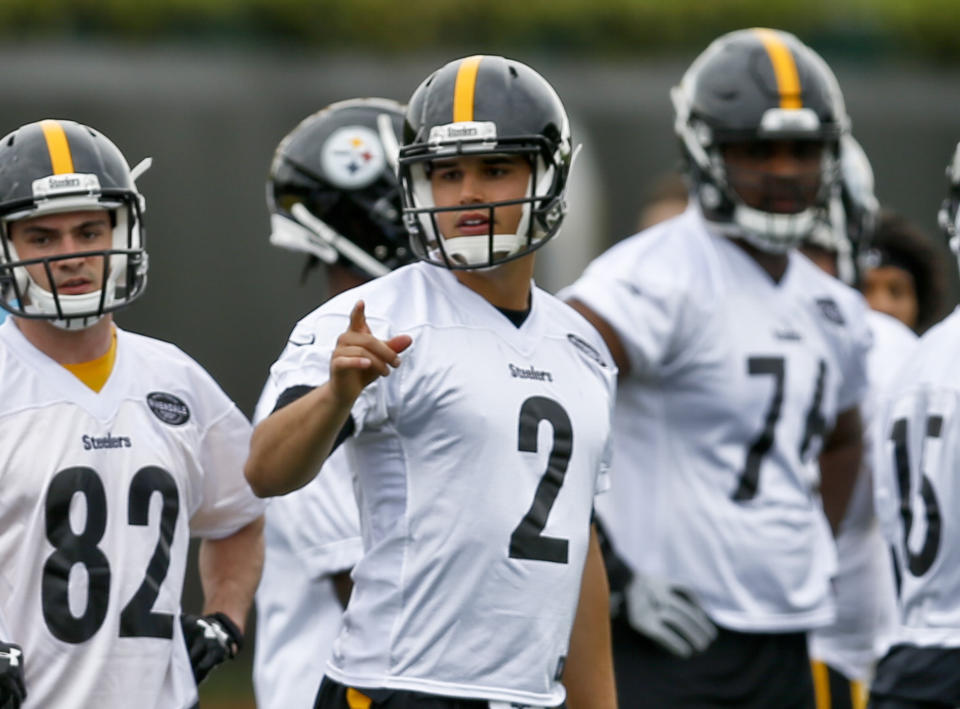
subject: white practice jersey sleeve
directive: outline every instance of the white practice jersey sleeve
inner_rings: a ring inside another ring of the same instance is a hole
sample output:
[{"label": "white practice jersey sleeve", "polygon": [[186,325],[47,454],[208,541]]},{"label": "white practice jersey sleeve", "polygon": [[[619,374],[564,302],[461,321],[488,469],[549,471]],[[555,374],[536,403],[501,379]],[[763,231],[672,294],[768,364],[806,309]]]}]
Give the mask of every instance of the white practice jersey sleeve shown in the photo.
[{"label": "white practice jersey sleeve", "polygon": [[6,617],[11,639],[23,646],[29,695],[25,708],[165,709],[191,707],[198,695],[178,619],[190,533],[216,538],[228,535],[257,518],[265,507],[248,488],[241,469],[249,444],[250,424],[204,370],[174,346],[118,330],[116,363],[104,388],[97,394],[29,344],[11,320],[0,326],[0,440],[0,611]]},{"label": "white practice jersey sleeve", "polygon": [[[343,450],[339,448],[328,458],[318,476],[303,488],[274,500],[266,512],[264,573],[256,594],[257,628],[253,676],[259,709],[312,709],[319,684],[335,638],[340,630],[343,607],[337,595],[332,575],[350,570],[362,556],[358,511],[353,488],[353,478]],[[278,394],[269,381],[258,404],[254,420],[260,421],[273,410]]]},{"label": "white practice jersey sleeve", "polygon": [[829,626],[815,631],[810,637],[811,656],[839,670],[848,678],[868,681],[876,657],[876,647],[880,637],[888,634],[895,621],[895,592],[889,550],[883,538],[874,513],[873,488],[874,449],[871,436],[871,423],[876,417],[880,403],[894,380],[894,375],[901,369],[916,346],[917,337],[909,328],[890,316],[871,310],[867,313],[874,343],[868,357],[868,376],[870,387],[861,407],[861,418],[864,428],[864,459],[851,499],[837,536],[838,570],[833,583],[837,608],[836,621]]},{"label": "white practice jersey sleeve", "polygon": [[271,371],[278,390],[325,383],[335,339],[346,329],[353,304],[363,298],[369,328],[380,339],[406,332],[414,339],[400,367],[366,388],[351,411],[357,430],[343,445],[357,480],[364,555],[353,571],[354,589],[327,673],[349,686],[405,689],[443,695],[552,706],[564,700],[561,676],[578,599],[595,494],[606,487],[616,371],[599,336],[575,311],[536,287],[529,316],[519,328],[445,269],[415,263],[334,298],[298,324],[290,340],[306,344],[290,346]]},{"label": "white practice jersey sleeve", "polygon": [[900,583],[898,627],[890,641],[924,647],[960,647],[960,534],[957,515],[952,512],[960,508],[960,412],[960,388],[955,368],[960,351],[960,311],[955,310],[948,318],[924,334],[906,366],[901,369],[889,399],[885,403],[874,435],[877,455],[875,486],[877,513],[888,542],[893,545]]},{"label": "white practice jersey sleeve", "polygon": [[614,545],[634,571],[671,580],[690,589],[716,623],[744,632],[783,632],[805,630],[831,621],[833,614],[828,582],[835,569],[835,548],[816,494],[818,483],[813,465],[838,414],[858,405],[866,391],[866,355],[871,342],[861,295],[822,273],[802,255],[790,252],[787,270],[778,284],[732,240],[710,233],[696,206],[681,215],[621,242],[594,261],[579,280],[559,295],[583,302],[614,327],[629,356],[630,372],[620,383],[615,417],[613,494],[602,497],[597,507]]}]

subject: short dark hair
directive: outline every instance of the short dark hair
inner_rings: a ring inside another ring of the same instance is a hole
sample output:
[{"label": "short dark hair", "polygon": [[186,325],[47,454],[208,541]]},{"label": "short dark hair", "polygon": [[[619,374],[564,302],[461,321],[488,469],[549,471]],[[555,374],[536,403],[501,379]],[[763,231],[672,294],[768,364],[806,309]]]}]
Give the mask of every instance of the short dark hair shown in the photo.
[{"label": "short dark hair", "polygon": [[946,265],[948,259],[944,249],[937,246],[923,231],[900,214],[885,208],[880,211],[875,230],[867,248],[862,255],[862,269],[890,266],[901,268],[911,274],[915,285],[918,307],[917,323],[914,329],[919,335],[941,319],[946,313],[947,276]]}]

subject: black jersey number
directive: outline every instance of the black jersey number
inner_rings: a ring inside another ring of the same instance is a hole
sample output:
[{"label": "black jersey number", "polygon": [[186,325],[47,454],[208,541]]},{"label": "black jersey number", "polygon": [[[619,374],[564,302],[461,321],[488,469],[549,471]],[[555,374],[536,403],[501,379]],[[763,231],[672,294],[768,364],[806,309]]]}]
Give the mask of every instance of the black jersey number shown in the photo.
[{"label": "black jersey number", "polygon": [[518,437],[518,447],[521,452],[537,452],[538,427],[541,421],[549,421],[553,430],[553,444],[548,460],[546,469],[537,487],[531,507],[510,536],[509,554],[510,558],[536,560],[564,564],[568,563],[568,540],[543,535],[549,514],[563,484],[572,451],[573,439],[572,425],[568,415],[559,403],[548,398],[536,396],[525,400],[520,411]]},{"label": "black jersey number", "polygon": [[[941,539],[941,516],[939,504],[931,481],[927,475],[921,472],[921,480],[919,494],[924,507],[926,526],[926,533],[919,553],[914,553],[909,547],[909,538],[913,523],[913,513],[909,458],[907,445],[908,435],[908,421],[904,418],[894,421],[890,437],[894,444],[894,464],[900,501],[900,513],[903,525],[903,545],[907,568],[912,575],[918,577],[924,575],[932,566],[939,550]],[[940,438],[944,418],[937,415],[927,417],[924,443],[931,438]],[[923,462],[921,453],[921,471]]]},{"label": "black jersey number", "polygon": [[[106,530],[107,518],[106,494],[100,476],[92,468],[79,466],[65,469],[53,477],[46,496],[46,535],[54,550],[44,564],[41,588],[42,613],[51,633],[63,642],[81,643],[91,638],[100,628],[106,616],[109,598],[111,573],[108,559],[98,546]],[[133,479],[129,493],[128,520],[131,525],[147,525],[152,492],[160,492],[162,500],[159,538],[142,584],[121,613],[119,636],[173,638],[173,615],[154,613],[152,608],[168,570],[175,525],[179,509],[178,493],[173,477],[166,471],[153,465],[138,470]],[[83,565],[87,575],[86,607],[76,616],[69,604],[69,579],[73,566]],[[76,494],[84,497],[83,529],[78,533],[72,529],[70,509]]]},{"label": "black jersey number", "polygon": [[[747,361],[748,375],[753,376],[772,376],[774,381],[773,393],[765,416],[763,429],[748,448],[745,465],[740,475],[738,484],[732,499],[741,502],[753,499],[758,492],[761,464],[763,459],[772,448],[775,440],[776,427],[782,412],[786,366],[784,357],[749,357]],[[800,443],[799,452],[801,458],[805,460],[813,440],[824,433],[826,426],[825,418],[821,412],[827,371],[826,361],[820,360],[813,398],[806,416],[805,429]]]}]

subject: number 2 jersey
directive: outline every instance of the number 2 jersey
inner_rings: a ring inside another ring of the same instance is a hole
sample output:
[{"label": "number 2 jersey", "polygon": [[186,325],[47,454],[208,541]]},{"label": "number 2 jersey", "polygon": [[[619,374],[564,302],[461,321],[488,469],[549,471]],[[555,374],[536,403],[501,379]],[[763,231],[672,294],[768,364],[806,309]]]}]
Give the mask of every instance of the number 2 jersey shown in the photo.
[{"label": "number 2 jersey", "polygon": [[579,299],[608,322],[619,335],[631,364],[628,377],[619,384],[611,493],[600,500],[597,508],[615,547],[634,571],[667,579],[691,590],[715,623],[742,632],[791,632],[823,625],[833,618],[828,580],[836,568],[835,548],[816,494],[817,481],[812,465],[838,413],[856,407],[865,393],[865,355],[871,344],[863,300],[857,293],[824,274],[799,253],[790,252],[787,270],[778,284],[741,247],[725,237],[710,233],[696,205],[680,215],[619,243],[598,258],[561,297]]},{"label": "number 2 jersey", "polygon": [[888,542],[893,546],[900,584],[898,626],[890,640],[892,645],[904,644],[920,647],[960,648],[960,531],[957,512],[960,507],[960,382],[956,363],[960,357],[960,310],[955,310],[950,316],[924,334],[908,363],[901,369],[874,434],[877,457],[875,492],[878,518]]},{"label": "number 2 jersey", "polygon": [[106,384],[98,394],[29,343],[10,318],[0,328],[0,610],[12,641],[23,646],[28,709],[179,709],[193,706],[198,695],[178,620],[189,536],[219,538],[233,533],[263,513],[263,503],[254,497],[241,474],[251,434],[248,422],[207,373],[174,346],[117,329],[116,361]]},{"label": "number 2 jersey", "polygon": [[441,695],[550,706],[560,704],[565,694],[560,681],[578,600],[595,493],[605,487],[615,376],[606,348],[594,330],[575,311],[540,289],[533,288],[530,313],[520,328],[446,270],[418,262],[331,299],[299,323],[271,374],[276,391],[323,384],[329,377],[329,359],[338,336],[346,330],[354,303],[363,298],[369,327],[381,339],[406,332],[413,340],[399,368],[365,388],[352,410],[356,433],[343,444],[356,478],[364,554],[352,573],[355,585],[326,674],[341,683],[360,688],[396,688]]}]

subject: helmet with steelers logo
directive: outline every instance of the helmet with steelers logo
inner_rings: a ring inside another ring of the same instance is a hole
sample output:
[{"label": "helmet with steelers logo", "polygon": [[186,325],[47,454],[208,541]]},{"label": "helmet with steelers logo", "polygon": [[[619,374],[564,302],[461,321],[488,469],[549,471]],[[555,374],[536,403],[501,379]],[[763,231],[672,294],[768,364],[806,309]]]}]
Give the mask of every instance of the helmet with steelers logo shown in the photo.
[{"label": "helmet with steelers logo", "polygon": [[265,193],[271,217],[270,242],[279,247],[306,253],[312,257],[308,265],[320,262],[345,266],[366,277],[378,277],[412,260],[404,227],[395,168],[404,107],[394,101],[380,98],[360,98],[334,103],[304,119],[278,144],[271,165]]}]

